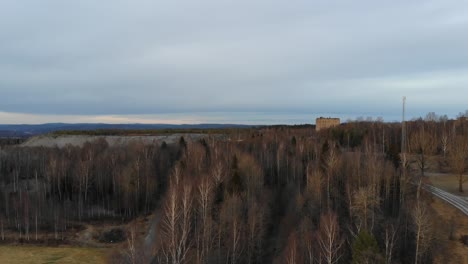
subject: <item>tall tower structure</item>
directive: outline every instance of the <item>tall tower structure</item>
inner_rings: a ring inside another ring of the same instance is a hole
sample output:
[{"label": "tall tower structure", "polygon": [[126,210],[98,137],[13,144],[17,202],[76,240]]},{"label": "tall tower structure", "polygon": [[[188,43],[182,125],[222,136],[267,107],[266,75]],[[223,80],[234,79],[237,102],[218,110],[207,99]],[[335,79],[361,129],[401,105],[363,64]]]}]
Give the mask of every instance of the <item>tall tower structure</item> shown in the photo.
[{"label": "tall tower structure", "polygon": [[406,101],[406,96],[403,96],[402,101],[403,99],[402,114],[402,131],[401,148],[401,153],[404,154],[406,153],[406,125],[405,121]]}]

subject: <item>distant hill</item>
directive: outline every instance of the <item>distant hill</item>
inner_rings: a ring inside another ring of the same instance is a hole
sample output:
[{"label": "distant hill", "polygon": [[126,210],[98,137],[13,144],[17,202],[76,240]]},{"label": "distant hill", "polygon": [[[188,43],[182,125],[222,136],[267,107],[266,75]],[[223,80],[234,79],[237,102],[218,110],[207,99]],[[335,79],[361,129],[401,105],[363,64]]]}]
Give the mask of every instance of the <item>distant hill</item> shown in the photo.
[{"label": "distant hill", "polygon": [[114,124],[92,123],[73,124],[61,123],[47,123],[49,124],[31,125],[0,125],[0,138],[10,137],[22,138],[59,131],[79,131],[102,130],[148,130],[171,129],[215,129],[238,128],[246,128],[253,127],[248,125],[228,124],[184,124],[180,125],[166,124]]}]

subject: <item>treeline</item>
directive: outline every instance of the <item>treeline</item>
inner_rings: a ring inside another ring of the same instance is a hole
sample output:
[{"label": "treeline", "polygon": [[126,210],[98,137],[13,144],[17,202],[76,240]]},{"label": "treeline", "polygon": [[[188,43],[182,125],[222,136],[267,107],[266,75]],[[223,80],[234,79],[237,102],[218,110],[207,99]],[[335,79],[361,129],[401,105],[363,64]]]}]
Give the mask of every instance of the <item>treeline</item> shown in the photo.
[{"label": "treeline", "polygon": [[73,135],[101,136],[138,136],[161,135],[184,134],[194,134],[217,135],[215,134],[230,135],[235,134],[251,129],[249,128],[231,128],[209,129],[168,129],[122,129],[106,129],[84,130],[62,130],[56,131],[51,133],[52,136]]},{"label": "treeline", "polygon": [[146,145],[137,142],[125,147],[111,147],[102,139],[92,143],[87,143],[81,148],[69,145],[64,148],[7,148],[0,152],[0,229],[2,240],[7,230],[17,232],[20,238],[27,240],[36,239],[41,231],[53,231],[56,239],[73,223],[81,224],[86,221],[96,219],[129,219],[140,214],[148,213],[152,210],[166,183],[168,172],[179,155],[177,147],[165,144],[161,146],[153,145]]},{"label": "treeline", "polygon": [[0,149],[3,146],[13,145],[17,145],[22,143],[26,141],[27,139],[28,138],[14,137],[3,137],[5,138],[0,137]]},{"label": "treeline", "polygon": [[116,263],[375,263],[430,263],[442,251],[431,250],[441,246],[439,237],[445,235],[445,228],[439,228],[437,219],[430,206],[430,196],[423,191],[423,176],[428,167],[427,158],[436,155],[444,157],[450,169],[455,171],[455,159],[466,161],[466,151],[458,146],[468,146],[467,121],[430,122],[421,120],[406,123],[407,139],[402,141],[402,125],[377,122],[351,123],[317,133],[310,127],[268,127],[238,132],[234,140],[210,137],[197,141],[187,141],[183,138],[176,144],[146,145],[136,143],[123,147],[108,146],[104,139],[79,148],[69,146],[62,149],[27,148],[9,148],[0,153],[1,200],[0,205],[2,235],[6,229],[32,239],[30,234],[42,229],[55,233],[57,237],[72,223],[82,223],[94,219],[131,219],[139,215],[153,213],[156,227],[152,241],[137,241],[134,229],[129,231],[127,248],[124,253],[117,252],[109,262]]}]

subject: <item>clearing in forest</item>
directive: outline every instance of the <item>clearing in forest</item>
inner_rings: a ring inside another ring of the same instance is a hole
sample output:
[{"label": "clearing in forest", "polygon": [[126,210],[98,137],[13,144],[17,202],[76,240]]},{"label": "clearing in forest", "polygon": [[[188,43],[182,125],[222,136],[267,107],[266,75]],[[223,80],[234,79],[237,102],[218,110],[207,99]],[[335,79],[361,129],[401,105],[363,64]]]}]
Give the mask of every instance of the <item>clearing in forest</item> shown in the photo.
[{"label": "clearing in forest", "polygon": [[61,247],[17,246],[0,246],[0,263],[5,264],[14,264],[45,263],[49,264],[60,263],[68,264],[83,263],[105,263],[108,249],[87,248],[73,247]]}]

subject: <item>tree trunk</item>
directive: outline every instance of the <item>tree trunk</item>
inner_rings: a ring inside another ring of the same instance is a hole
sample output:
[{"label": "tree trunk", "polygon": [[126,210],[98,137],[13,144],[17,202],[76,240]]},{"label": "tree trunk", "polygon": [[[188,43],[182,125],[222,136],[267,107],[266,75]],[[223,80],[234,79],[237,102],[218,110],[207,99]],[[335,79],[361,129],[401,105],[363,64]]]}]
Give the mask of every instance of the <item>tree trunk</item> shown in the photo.
[{"label": "tree trunk", "polygon": [[463,192],[463,174],[460,174],[459,177],[459,192]]},{"label": "tree trunk", "polygon": [[420,236],[420,229],[419,227],[416,235],[416,243],[415,258],[415,264],[418,264],[419,249],[420,239],[419,240]]},{"label": "tree trunk", "polygon": [[35,219],[35,239],[37,242],[38,238],[38,221],[37,210],[36,208]]}]

